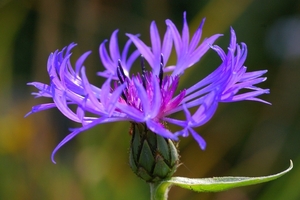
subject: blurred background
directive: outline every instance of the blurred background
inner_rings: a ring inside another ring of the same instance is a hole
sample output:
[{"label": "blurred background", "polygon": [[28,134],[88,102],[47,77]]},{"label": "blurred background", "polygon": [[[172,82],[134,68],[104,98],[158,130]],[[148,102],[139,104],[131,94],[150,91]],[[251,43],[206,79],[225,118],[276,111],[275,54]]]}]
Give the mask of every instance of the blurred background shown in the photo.
[{"label": "blurred background", "polygon": [[[72,42],[78,43],[73,55],[74,60],[81,54],[89,50],[93,51],[85,63],[90,81],[99,87],[104,80],[96,76],[96,71],[103,71],[98,52],[99,43],[108,38],[115,29],[119,29],[119,42],[122,46],[126,41],[125,33],[141,33],[141,38],[149,42],[149,27],[152,20],[156,21],[162,34],[165,29],[165,19],[170,19],[182,29],[182,13],[186,10],[191,32],[195,30],[205,16],[204,37],[217,33],[225,34],[215,42],[226,50],[229,42],[229,27],[234,26],[239,42],[245,42],[248,46],[248,58],[246,62],[249,71],[267,69],[268,80],[259,86],[271,89],[271,94],[261,97],[273,104],[271,106],[255,102],[244,102],[221,104],[212,120],[196,130],[207,140],[207,149],[203,152],[192,138],[183,138],[180,143],[181,159],[182,163],[175,175],[196,178],[218,176],[259,176],[273,174],[288,168],[290,158],[294,161],[294,169],[284,177],[269,183],[235,189],[219,193],[196,193],[176,187],[172,188],[169,195],[172,200],[192,199],[211,200],[264,200],[268,199],[285,200],[293,200],[300,199],[299,185],[300,173],[300,101],[300,1],[294,0],[204,0],[198,1],[122,0],[0,0],[0,181],[0,199],[29,199],[88,200],[113,199],[119,200],[136,199],[149,199],[149,186],[132,173],[128,163],[128,151],[130,139],[128,123],[109,124],[98,126],[81,134],[61,148],[56,155],[57,165],[53,164],[50,159],[51,152],[61,139],[69,133],[68,128],[80,126],[68,120],[55,109],[37,113],[26,118],[23,117],[34,105],[47,101],[43,99],[35,99],[29,94],[35,91],[33,87],[27,86],[26,82],[37,81],[49,83],[49,79],[46,69],[47,58],[50,53],[67,45]],[[181,79],[181,87],[188,87],[215,69],[219,64],[221,59],[211,50],[195,67],[189,69]]]}]

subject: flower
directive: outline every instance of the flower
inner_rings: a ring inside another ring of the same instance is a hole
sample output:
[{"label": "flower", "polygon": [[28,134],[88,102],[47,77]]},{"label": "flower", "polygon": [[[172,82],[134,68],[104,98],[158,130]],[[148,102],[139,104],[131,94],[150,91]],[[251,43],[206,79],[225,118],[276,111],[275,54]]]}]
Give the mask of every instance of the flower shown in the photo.
[{"label": "flower", "polygon": [[[191,134],[198,143],[202,150],[206,148],[205,140],[193,129],[206,123],[214,114],[220,102],[231,102],[247,100],[269,103],[258,98],[259,95],[269,93],[269,89],[262,89],[254,85],[267,80],[262,76],[267,70],[248,72],[244,64],[247,54],[247,46],[243,43],[237,45],[235,31],[231,27],[231,39],[227,53],[218,46],[212,44],[222,35],[217,34],[205,39],[200,43],[202,30],[205,20],[202,21],[190,41],[189,36],[189,29],[186,18],[186,13],[184,13],[182,35],[171,20],[166,20],[167,28],[162,41],[155,22],[151,22],[150,31],[151,46],[146,45],[137,35],[127,34],[129,38],[122,53],[120,53],[117,41],[117,31],[113,32],[109,44],[110,56],[105,47],[106,40],[101,44],[99,50],[101,60],[106,70],[97,74],[107,79],[100,88],[90,83],[87,77],[83,63],[91,52],[87,52],[78,58],[73,69],[70,59],[75,44],[73,43],[59,51],[52,52],[48,59],[47,68],[50,79],[50,84],[35,82],[27,83],[39,89],[38,93],[32,93],[37,97],[45,97],[52,98],[54,102],[34,106],[27,115],[51,108],[57,107],[65,116],[74,121],[82,124],[81,128],[76,128],[59,143],[52,153],[52,160],[55,164],[54,155],[58,149],[81,132],[100,124],[121,121],[128,121],[134,123],[142,123],[151,131],[165,138],[176,140],[181,136],[185,137]],[[218,68],[206,77],[192,86],[177,92],[179,81],[185,70],[198,62],[209,49],[215,50],[222,60]],[[130,68],[139,55],[141,55],[141,73],[130,75]],[[169,65],[168,61],[174,45],[177,58],[176,64]],[[182,127],[179,131],[172,132],[165,126],[166,122]],[[182,111],[185,115],[185,120],[180,120],[172,117],[172,114]],[[132,54],[128,55],[128,48],[133,43],[136,49]],[[145,71],[145,59],[150,66],[152,71]],[[191,113],[189,109],[197,107],[195,112]],[[75,105],[76,110],[69,108]]]}]

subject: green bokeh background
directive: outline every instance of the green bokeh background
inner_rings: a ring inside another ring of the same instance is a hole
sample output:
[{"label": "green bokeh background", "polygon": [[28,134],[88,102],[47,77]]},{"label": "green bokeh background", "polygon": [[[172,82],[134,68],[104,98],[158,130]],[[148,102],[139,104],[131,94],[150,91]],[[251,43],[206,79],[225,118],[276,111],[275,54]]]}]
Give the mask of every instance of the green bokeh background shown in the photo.
[{"label": "green bokeh background", "polygon": [[[98,46],[104,39],[108,39],[113,31],[119,27],[119,41],[122,45],[126,40],[124,33],[140,33],[144,40],[149,41],[149,28],[151,21],[155,20],[162,33],[165,29],[164,19],[170,19],[181,28],[182,24],[182,13],[186,10],[191,30],[195,30],[203,17],[207,17],[203,35],[207,36],[216,33],[224,33],[223,37],[216,42],[226,50],[229,40],[229,27],[233,26],[237,34],[238,41],[247,43],[249,52],[246,65],[250,71],[268,68],[268,80],[259,86],[271,89],[271,94],[261,97],[274,105],[270,106],[255,102],[244,102],[221,104],[212,120],[196,130],[207,140],[207,149],[203,152],[192,138],[183,138],[180,143],[181,165],[175,175],[196,178],[218,176],[258,176],[276,173],[288,167],[290,158],[294,161],[294,169],[287,175],[273,182],[216,193],[195,193],[175,187],[171,189],[169,199],[234,200],[258,199],[295,200],[300,198],[299,186],[300,172],[300,118],[299,108],[300,92],[300,56],[300,27],[299,23],[300,2],[295,0],[210,0],[188,1],[132,0],[125,1],[93,0],[0,0],[0,188],[0,199],[54,199],[63,200],[140,199],[149,199],[149,186],[131,172],[128,162],[128,149],[130,140],[129,123],[117,123],[98,126],[81,134],[63,147],[56,155],[56,166],[50,160],[50,154],[58,142],[69,133],[68,128],[79,126],[65,118],[55,109],[24,117],[32,106],[45,101],[44,99],[34,99],[30,94],[35,89],[25,85],[29,81],[50,82],[46,70],[46,64],[49,53],[73,42],[80,44],[74,50],[74,58],[89,50],[94,51],[85,63],[90,81],[100,86],[103,80],[94,74],[103,70],[98,54]],[[217,67],[221,60],[211,50],[201,62],[187,71],[180,81],[180,88],[188,87]]]}]

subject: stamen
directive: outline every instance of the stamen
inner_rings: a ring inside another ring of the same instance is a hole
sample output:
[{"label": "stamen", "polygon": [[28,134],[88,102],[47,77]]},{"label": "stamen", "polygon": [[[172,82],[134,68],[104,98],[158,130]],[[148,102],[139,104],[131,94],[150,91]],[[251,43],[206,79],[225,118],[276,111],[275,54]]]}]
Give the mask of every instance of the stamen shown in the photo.
[{"label": "stamen", "polygon": [[127,78],[125,74],[120,60],[118,60],[117,75],[119,79],[122,84],[125,82],[126,78]]},{"label": "stamen", "polygon": [[145,76],[146,72],[145,68],[144,59],[143,55],[141,55],[141,61],[142,75],[142,80],[144,88],[145,90],[146,88],[146,77]]},{"label": "stamen", "polygon": [[163,54],[161,54],[160,70],[159,75],[159,79],[160,83],[159,81],[160,86],[160,90],[162,86],[163,74],[163,68],[164,64],[163,59]]},{"label": "stamen", "polygon": [[[120,59],[119,61],[118,59],[117,75],[119,79],[119,81],[121,84],[125,84],[124,83],[127,77],[126,76],[124,73],[121,63]],[[124,90],[123,90],[121,95],[124,100],[128,103],[127,98],[124,92]]]}]

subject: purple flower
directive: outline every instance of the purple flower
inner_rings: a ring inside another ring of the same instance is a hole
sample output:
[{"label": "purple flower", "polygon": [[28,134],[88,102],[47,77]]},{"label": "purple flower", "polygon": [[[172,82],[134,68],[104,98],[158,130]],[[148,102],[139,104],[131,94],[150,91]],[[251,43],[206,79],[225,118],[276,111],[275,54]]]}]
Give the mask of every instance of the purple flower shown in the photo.
[{"label": "purple flower", "polygon": [[[53,103],[42,104],[33,107],[27,115],[50,108],[57,107],[65,116],[74,121],[82,124],[81,128],[76,128],[59,143],[52,153],[52,160],[55,164],[54,155],[59,148],[78,134],[98,124],[121,121],[128,121],[132,123],[143,123],[153,132],[166,138],[177,140],[179,136],[185,137],[191,134],[203,150],[206,146],[205,140],[193,129],[206,123],[214,115],[219,102],[232,102],[244,100],[258,101],[268,103],[258,98],[259,95],[269,93],[269,89],[263,89],[253,86],[266,80],[262,75],[268,70],[248,72],[244,64],[247,54],[247,46],[243,43],[237,45],[235,31],[231,27],[231,39],[227,54],[218,46],[212,44],[222,35],[217,34],[205,39],[200,43],[204,19],[190,40],[190,36],[185,12],[183,18],[183,29],[181,35],[171,20],[166,20],[167,29],[162,40],[161,39],[155,22],[151,22],[150,31],[151,46],[146,45],[137,35],[127,34],[129,38],[121,54],[117,41],[117,31],[113,32],[109,44],[110,56],[105,47],[106,40],[101,44],[99,50],[101,60],[106,70],[98,74],[107,79],[100,89],[89,82],[85,72],[84,61],[91,52],[84,53],[76,62],[74,69],[70,61],[71,51],[75,44],[73,43],[61,50],[50,54],[47,65],[50,81],[50,85],[37,82],[27,83],[36,87],[40,91],[32,94],[38,97],[47,97],[53,99]],[[209,75],[192,86],[181,91],[176,91],[181,76],[187,68],[191,67],[200,60],[209,49],[215,50],[221,59],[221,65]],[[141,54],[141,73],[130,75],[130,70],[132,65]],[[168,64],[168,59],[173,49],[173,43],[178,62],[172,64]],[[172,132],[164,126],[166,122],[180,126],[179,131]],[[185,119],[180,120],[172,117],[175,112],[181,112],[185,113]],[[132,54],[128,55],[128,48],[133,43],[136,49]],[[144,58],[151,67],[152,71],[146,71]],[[191,113],[189,108],[197,108],[195,112]]]}]

